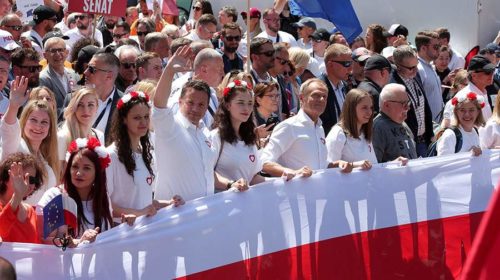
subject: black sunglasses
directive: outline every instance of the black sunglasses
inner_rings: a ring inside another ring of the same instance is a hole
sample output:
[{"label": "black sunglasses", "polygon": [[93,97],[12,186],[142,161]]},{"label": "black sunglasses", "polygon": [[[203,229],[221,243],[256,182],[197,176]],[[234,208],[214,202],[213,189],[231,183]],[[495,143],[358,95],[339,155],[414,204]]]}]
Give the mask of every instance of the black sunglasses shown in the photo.
[{"label": "black sunglasses", "polygon": [[78,19],[82,20],[86,18],[88,16],[84,15],[76,15],[75,18],[75,20],[79,20]]},{"label": "black sunglasses", "polygon": [[121,34],[115,34],[111,35],[114,37],[112,38],[120,39],[128,33],[123,33]]},{"label": "black sunglasses", "polygon": [[111,72],[113,71],[98,68],[94,66],[88,65],[86,70],[88,70],[91,74],[95,74],[98,71],[107,72]]},{"label": "black sunglasses", "polygon": [[269,50],[271,51],[261,52],[257,53],[257,55],[264,55],[268,57],[271,57],[275,55],[275,51],[273,50]]},{"label": "black sunglasses", "polygon": [[341,61],[331,60],[331,61],[339,64],[346,68],[351,66],[353,62],[351,61]]},{"label": "black sunglasses", "polygon": [[39,65],[35,66],[27,66],[19,65],[18,67],[25,69],[29,69],[27,70],[31,73],[33,73],[41,71],[42,67],[42,66]]},{"label": "black sunglasses", "polygon": [[419,66],[417,65],[409,67],[405,66],[401,64],[398,64],[398,66],[400,66],[410,71],[416,70],[415,69]]},{"label": "black sunglasses", "polygon": [[135,70],[136,66],[135,63],[124,62],[120,62],[121,65],[126,69],[134,68]]},{"label": "black sunglasses", "polygon": [[150,33],[148,32],[143,32],[137,31],[137,35],[140,36],[145,36]]},{"label": "black sunglasses", "polygon": [[227,36],[224,38],[228,41],[238,41],[238,43],[241,39],[241,36]]},{"label": "black sunglasses", "polygon": [[282,74],[285,76],[287,76],[291,77],[294,73],[294,71],[286,71]]},{"label": "black sunglasses", "polygon": [[198,6],[194,6],[192,9],[196,11],[200,11],[202,8]]},{"label": "black sunglasses", "polygon": [[282,65],[286,65],[285,64],[289,63],[289,60],[284,59],[280,57],[275,56],[277,57],[274,58],[280,60],[280,64]]},{"label": "black sunglasses", "polygon": [[[246,20],[247,19],[247,15],[242,15],[243,20]],[[251,19],[256,18],[260,18],[257,16],[250,16]]]},{"label": "black sunglasses", "polygon": [[4,26],[12,29],[16,31],[20,31],[23,27],[24,26],[10,25],[6,25]]}]

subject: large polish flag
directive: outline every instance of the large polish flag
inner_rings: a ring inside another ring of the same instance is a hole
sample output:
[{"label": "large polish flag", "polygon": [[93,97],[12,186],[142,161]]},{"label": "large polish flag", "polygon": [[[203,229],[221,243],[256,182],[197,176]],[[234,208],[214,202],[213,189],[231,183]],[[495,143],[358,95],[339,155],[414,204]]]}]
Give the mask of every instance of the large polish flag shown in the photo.
[{"label": "large polish flag", "polygon": [[162,210],[156,216],[140,218],[133,227],[122,225],[99,235],[95,243],[64,251],[49,245],[35,245],[15,243],[5,243],[0,246],[0,254],[14,264],[21,279],[288,279],[455,279],[460,276],[481,218],[493,193],[500,171],[500,151],[485,151],[481,157],[473,157],[468,153],[436,158],[413,160],[405,168],[394,164],[375,165],[370,171],[355,171],[351,174],[342,174],[335,170],[318,171],[310,178],[296,178],[287,183],[277,179],[254,187],[245,193],[226,192],[188,202],[182,207]]}]

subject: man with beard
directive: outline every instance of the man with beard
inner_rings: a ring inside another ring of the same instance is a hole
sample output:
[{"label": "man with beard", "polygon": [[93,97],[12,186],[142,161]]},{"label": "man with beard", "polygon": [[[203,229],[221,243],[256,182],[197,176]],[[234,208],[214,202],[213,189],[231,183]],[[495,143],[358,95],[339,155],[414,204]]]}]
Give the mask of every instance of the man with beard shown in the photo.
[{"label": "man with beard", "polygon": [[252,39],[250,46],[251,74],[254,81],[254,84],[274,81],[268,71],[274,67],[275,56],[275,52],[272,41],[266,38],[259,38],[255,37],[257,38]]},{"label": "man with beard", "polygon": [[28,88],[30,89],[39,86],[39,75],[42,68],[39,63],[40,63],[40,56],[37,51],[31,48],[18,48],[12,53],[11,57],[12,65],[13,77],[20,76],[18,77],[24,76],[28,78]]},{"label": "man with beard", "polygon": [[224,73],[228,74],[227,73],[233,70],[243,70],[243,65],[244,63],[242,58],[237,52],[242,35],[242,31],[238,24],[231,22],[224,25],[221,31],[221,36],[220,38],[223,43],[223,49],[218,51],[221,52],[224,64]]},{"label": "man with beard", "polygon": [[274,43],[282,42],[287,43],[289,47],[298,47],[297,41],[295,39],[292,35],[286,32],[280,30],[280,17],[278,13],[273,9],[266,9],[263,14],[263,21],[265,26],[265,30],[261,33],[257,35],[257,37],[268,38]]},{"label": "man with beard", "polygon": [[[90,38],[92,35],[92,30],[93,28],[91,23],[93,19],[93,14],[86,14],[80,13],[75,16],[76,20],[77,28],[72,29],[63,34],[70,38],[65,42],[69,48],[69,52],[70,54],[74,44],[81,39],[86,38]],[[96,29],[95,31],[94,38],[99,44],[99,46],[103,47],[103,38],[102,34],[100,30]],[[71,60],[72,58],[67,59]]]},{"label": "man with beard", "polygon": [[98,29],[101,31],[103,39],[103,46],[106,46],[113,42],[113,31],[114,27],[118,20],[118,17],[114,16],[103,16],[99,25],[98,23]]},{"label": "man with beard", "polygon": [[33,12],[33,19],[34,25],[31,31],[26,32],[26,37],[32,41],[32,46],[38,53],[41,57],[43,54],[43,38],[47,32],[52,31],[57,21],[56,11],[47,6],[41,5],[36,8]]},{"label": "man with beard", "polygon": [[127,88],[135,83],[137,79],[136,64],[137,59],[140,54],[139,50],[133,46],[129,45],[123,45],[118,48],[114,53],[120,62],[119,73],[115,83],[115,85],[120,91],[124,92]]}]

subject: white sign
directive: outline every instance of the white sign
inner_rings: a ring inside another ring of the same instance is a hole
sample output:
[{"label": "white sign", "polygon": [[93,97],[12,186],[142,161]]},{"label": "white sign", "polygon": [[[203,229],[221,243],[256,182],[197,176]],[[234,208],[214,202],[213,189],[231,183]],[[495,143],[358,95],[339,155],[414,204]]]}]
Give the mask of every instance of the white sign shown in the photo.
[{"label": "white sign", "polygon": [[22,22],[27,23],[33,20],[33,12],[35,8],[44,4],[43,0],[18,0],[16,1],[18,12],[19,10],[22,14]]}]

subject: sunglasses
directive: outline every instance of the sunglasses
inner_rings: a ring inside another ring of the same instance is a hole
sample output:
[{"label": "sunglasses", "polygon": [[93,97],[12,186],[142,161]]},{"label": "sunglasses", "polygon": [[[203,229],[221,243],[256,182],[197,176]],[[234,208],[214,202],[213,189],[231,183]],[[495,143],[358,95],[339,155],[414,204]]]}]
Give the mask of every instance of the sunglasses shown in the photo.
[{"label": "sunglasses", "polygon": [[275,55],[275,51],[273,50],[271,50],[269,51],[257,53],[257,55],[264,55],[268,57],[271,57]]},{"label": "sunglasses", "polygon": [[406,108],[410,106],[411,102],[410,100],[402,101],[388,100],[388,102],[397,103],[401,105],[402,107]]},{"label": "sunglasses", "polygon": [[283,65],[287,64],[288,62],[289,64],[289,60],[284,59],[279,57],[276,57],[274,58],[280,60],[280,64]]},{"label": "sunglasses", "polygon": [[138,36],[145,36],[150,33],[148,32],[142,32],[138,31],[136,32]]},{"label": "sunglasses", "polygon": [[43,67],[39,65],[35,66],[27,66],[19,65],[21,66],[17,66],[24,69],[29,69],[27,70],[31,73],[40,72],[42,68]]},{"label": "sunglasses", "polygon": [[98,68],[94,66],[88,65],[86,70],[88,70],[91,74],[95,74],[98,71],[107,72],[111,72],[113,71]]},{"label": "sunglasses", "polygon": [[10,25],[6,25],[4,26],[12,29],[16,31],[20,31],[23,27],[24,26]]},{"label": "sunglasses", "polygon": [[82,20],[88,17],[85,15],[76,15],[75,18],[75,20],[79,20],[78,19]]},{"label": "sunglasses", "polygon": [[111,35],[114,37],[112,38],[120,39],[128,33],[123,33],[121,34],[115,34]]},{"label": "sunglasses", "polygon": [[198,6],[194,6],[192,9],[196,11],[198,11],[202,10],[202,8]]},{"label": "sunglasses", "polygon": [[50,52],[51,54],[62,53],[63,53],[67,50],[64,48],[52,48],[47,51]]},{"label": "sunglasses", "polygon": [[[242,15],[243,20],[247,21],[245,20],[247,20],[247,15]],[[250,19],[259,18],[258,16],[250,16]]]},{"label": "sunglasses", "polygon": [[413,66],[409,67],[399,64],[398,66],[400,66],[410,71],[412,71],[416,69],[417,69],[418,65]]},{"label": "sunglasses", "polygon": [[282,74],[285,76],[287,76],[291,77],[294,73],[294,71],[286,71]]},{"label": "sunglasses", "polygon": [[135,69],[136,67],[135,63],[125,62],[120,62],[120,63],[125,69],[129,69],[131,68]]},{"label": "sunglasses", "polygon": [[351,66],[353,62],[351,61],[341,61],[331,60],[331,61],[339,64],[346,68]]},{"label": "sunglasses", "polygon": [[224,38],[228,41],[235,41],[239,42],[241,40],[241,36],[227,36]]}]

